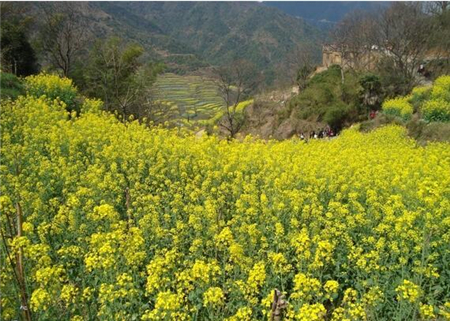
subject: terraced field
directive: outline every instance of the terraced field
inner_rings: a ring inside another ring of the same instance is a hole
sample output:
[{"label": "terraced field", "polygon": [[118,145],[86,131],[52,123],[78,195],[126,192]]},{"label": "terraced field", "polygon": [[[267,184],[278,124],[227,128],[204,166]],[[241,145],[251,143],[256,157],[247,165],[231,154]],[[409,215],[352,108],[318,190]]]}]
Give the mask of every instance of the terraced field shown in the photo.
[{"label": "terraced field", "polygon": [[209,120],[217,116],[221,111],[223,104],[221,97],[217,95],[217,90],[215,84],[211,80],[205,79],[199,76],[182,76],[168,73],[159,77],[155,85],[155,96],[157,101],[161,104],[162,108],[159,113],[165,115],[164,119],[171,119],[175,124],[195,123],[199,121],[204,121]]}]

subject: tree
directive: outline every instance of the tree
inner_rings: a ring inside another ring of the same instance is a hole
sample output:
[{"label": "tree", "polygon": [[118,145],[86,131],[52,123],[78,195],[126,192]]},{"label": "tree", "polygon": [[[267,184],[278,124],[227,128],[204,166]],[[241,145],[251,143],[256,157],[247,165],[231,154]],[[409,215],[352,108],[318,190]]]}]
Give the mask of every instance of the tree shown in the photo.
[{"label": "tree", "polygon": [[360,92],[362,105],[366,107],[367,111],[376,109],[380,106],[382,92],[382,88],[379,76],[369,73],[360,77],[359,82],[361,88]]},{"label": "tree", "polygon": [[437,1],[428,3],[428,12],[430,12],[432,21],[434,24],[434,32],[429,35],[433,44],[433,54],[435,57],[435,62],[427,66],[427,70],[431,72],[434,77],[444,74],[450,74],[450,6],[448,2],[442,1]]},{"label": "tree", "polygon": [[378,16],[376,20],[376,31],[374,34],[376,43],[382,52],[383,60],[381,66],[388,65],[396,77],[402,77],[404,85],[403,93],[408,92],[417,82],[417,69],[420,63],[422,63],[427,53],[432,46],[432,41],[433,25],[431,21],[424,11],[421,3],[394,2],[390,7],[382,11]]},{"label": "tree", "polygon": [[2,71],[12,73],[17,76],[26,76],[38,72],[38,64],[34,49],[32,47],[28,39],[28,32],[30,19],[24,17],[24,7],[13,3],[0,2],[0,7],[1,16],[0,45],[1,50],[0,52]]},{"label": "tree", "polygon": [[46,2],[44,5],[39,6],[42,12],[42,17],[43,23],[40,29],[40,35],[39,39],[40,46],[44,54],[53,68],[60,70],[63,76],[69,76],[76,61],[80,57],[83,50],[89,41],[90,35],[89,26],[86,21],[79,8],[80,4],[75,2],[56,2],[50,3]]},{"label": "tree", "polygon": [[314,69],[312,65],[305,64],[300,68],[299,68],[297,72],[296,83],[300,91],[306,88],[308,77],[310,76]]},{"label": "tree", "polygon": [[349,70],[353,72],[370,69],[372,61],[373,41],[373,36],[375,24],[372,18],[367,12],[357,10],[346,15],[333,31],[331,35],[333,42],[333,49],[339,53],[341,58],[341,74],[342,84],[345,80],[345,70]]},{"label": "tree", "polygon": [[293,81],[298,86],[301,91],[306,87],[306,82],[311,73],[314,71],[314,54],[313,47],[308,44],[302,44],[296,46],[294,50],[289,54],[288,54],[286,63],[287,67],[286,73],[288,73]]},{"label": "tree", "polygon": [[[417,70],[431,49],[436,48],[433,42],[437,31],[436,25],[430,15],[426,13],[425,6],[421,3],[394,2],[390,7],[380,9],[377,13],[369,15],[361,12],[353,12],[340,22],[333,35],[335,50],[341,54],[342,80],[344,84],[344,69],[354,71],[373,70],[375,65],[382,76],[382,82],[390,87],[395,86],[388,91],[393,93],[404,94],[410,90],[418,81]],[[446,11],[445,5],[441,5],[442,10]],[[397,82],[394,85],[391,80]]]},{"label": "tree", "polygon": [[450,9],[450,2],[448,1],[430,1],[425,3],[425,11],[433,15],[438,15],[443,13]]},{"label": "tree", "polygon": [[229,138],[234,138],[243,126],[245,120],[244,113],[237,109],[239,103],[249,98],[250,95],[255,92],[262,80],[261,76],[257,73],[256,68],[253,64],[246,60],[236,60],[229,66],[222,67],[215,70],[216,77],[215,82],[218,88],[218,92],[224,102],[224,116],[218,124],[227,131]]},{"label": "tree", "polygon": [[164,67],[160,64],[153,63],[143,64],[140,59],[144,53],[144,49],[140,46],[135,44],[127,44],[118,38],[111,38],[104,42],[97,42],[92,51],[89,60],[88,66],[85,71],[81,86],[88,95],[100,98],[104,101],[106,109],[110,111],[118,111],[123,117],[127,117],[132,114],[138,117],[146,114],[144,108],[148,107],[145,97],[149,93],[149,89],[156,79],[157,74],[161,72]]}]

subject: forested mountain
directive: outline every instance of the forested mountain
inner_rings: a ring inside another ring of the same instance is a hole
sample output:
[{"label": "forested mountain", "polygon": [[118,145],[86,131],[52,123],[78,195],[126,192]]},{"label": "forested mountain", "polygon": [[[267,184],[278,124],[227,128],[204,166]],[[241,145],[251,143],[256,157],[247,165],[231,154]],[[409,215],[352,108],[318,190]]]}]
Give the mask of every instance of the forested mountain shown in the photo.
[{"label": "forested mountain", "polygon": [[126,28],[129,37],[139,34],[144,34],[147,42],[142,45],[152,48],[154,53],[173,68],[195,68],[206,64],[219,65],[226,64],[237,58],[243,58],[251,61],[266,74],[266,78],[276,78],[275,71],[278,63],[282,63],[298,44],[308,44],[313,47],[318,45],[318,41],[323,38],[323,34],[316,28],[306,23],[302,20],[288,15],[277,9],[267,7],[258,3],[208,2],[95,2],[90,5],[97,7],[113,18],[104,22],[109,23],[119,23]]},{"label": "forested mountain", "polygon": [[[77,3],[86,18],[87,25],[98,38],[118,36],[128,41],[134,41],[143,46],[150,57],[164,62],[168,65],[169,71],[182,72],[195,70],[200,67],[226,64],[236,59],[246,59],[254,63],[265,75],[268,83],[282,74],[280,70],[277,76],[276,71],[298,45],[305,45],[316,49],[316,58],[319,58],[319,43],[324,37],[324,33],[300,19],[286,14],[280,10],[257,3],[229,2],[89,2],[87,3]],[[33,6],[45,6],[44,2]]]},{"label": "forested mountain", "polygon": [[387,1],[307,1],[269,1],[262,3],[268,7],[277,8],[290,15],[303,18],[309,23],[322,28],[331,28],[348,14],[355,10],[373,11],[379,8],[388,6],[391,2]]}]

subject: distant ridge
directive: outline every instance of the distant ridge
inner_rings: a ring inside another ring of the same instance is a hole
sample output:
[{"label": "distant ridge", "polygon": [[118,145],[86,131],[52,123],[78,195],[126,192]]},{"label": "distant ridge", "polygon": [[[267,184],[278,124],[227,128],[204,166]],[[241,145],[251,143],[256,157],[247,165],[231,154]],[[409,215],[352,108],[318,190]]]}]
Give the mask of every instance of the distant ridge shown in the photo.
[{"label": "distant ridge", "polygon": [[[277,65],[283,62],[297,45],[304,44],[317,48],[325,36],[324,32],[304,20],[291,16],[276,8],[269,7],[256,2],[89,2],[94,12],[99,11],[103,12],[96,20],[97,29],[114,30],[114,34],[130,40],[137,41],[147,49],[152,57],[164,61],[169,67],[170,71],[181,73],[212,65],[221,65],[229,63],[235,59],[246,59],[251,61],[265,73],[268,83],[283,75],[277,75]],[[105,34],[112,35],[112,31]]]},{"label": "distant ridge", "polygon": [[283,1],[277,2],[273,1],[263,2],[265,6],[277,8],[290,15],[303,18],[306,21],[320,28],[330,28],[346,16],[345,15],[355,10],[373,11],[378,9],[378,8],[387,6],[392,2],[388,1],[288,1]]}]

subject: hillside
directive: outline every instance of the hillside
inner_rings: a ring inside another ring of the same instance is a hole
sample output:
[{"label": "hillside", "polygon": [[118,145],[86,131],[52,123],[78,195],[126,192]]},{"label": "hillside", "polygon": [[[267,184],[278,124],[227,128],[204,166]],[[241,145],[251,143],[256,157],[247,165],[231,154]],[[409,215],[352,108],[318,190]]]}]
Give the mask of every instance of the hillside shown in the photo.
[{"label": "hillside", "polygon": [[[81,98],[75,100],[67,99],[76,92],[69,79],[60,79],[56,76],[40,75],[25,78],[26,92],[14,101],[3,101],[0,122],[0,142],[2,157],[0,195],[2,246],[0,267],[2,301],[1,320],[217,320],[236,321],[269,320],[275,289],[283,289],[286,301],[282,320],[447,320],[450,313],[450,276],[448,266],[450,230],[450,149],[447,143],[434,143],[420,148],[399,126],[389,126],[367,134],[348,129],[335,139],[304,142],[298,140],[264,141],[248,137],[243,141],[221,139],[214,135],[198,137],[185,131],[148,127],[138,121],[120,122],[114,115],[98,110],[100,101]],[[68,111],[81,102],[81,114],[69,116]]]},{"label": "hillside", "polygon": [[200,120],[207,120],[215,117],[223,109],[223,99],[218,95],[216,85],[211,81],[198,76],[183,76],[167,73],[158,78],[154,86],[154,97],[161,106],[161,118],[173,124],[174,122],[178,124],[193,124]]},{"label": "hillside", "polygon": [[210,3],[202,2],[192,3],[160,2],[156,3],[142,2],[125,3],[119,1],[115,6],[136,14],[141,14],[145,19],[156,23],[164,33],[181,43],[191,47],[198,56],[213,64],[221,64],[229,62],[235,58],[245,58],[251,60],[259,66],[264,66],[282,61],[285,56],[297,43],[313,43],[320,39],[321,35],[319,31],[302,20],[291,17],[276,9],[267,7],[254,3],[234,3],[230,2]]},{"label": "hillside", "polygon": [[388,6],[391,2],[387,1],[335,1],[314,1],[316,2],[308,1],[269,1],[262,3],[266,6],[279,9],[287,14],[305,19],[305,21],[321,28],[331,28],[348,14],[355,10],[374,11],[381,7]]},{"label": "hillside", "polygon": [[[226,64],[238,58],[250,60],[265,74],[267,84],[271,83],[277,78],[287,77],[280,72],[275,72],[297,45],[304,44],[319,48],[318,44],[325,36],[319,29],[308,24],[303,20],[290,16],[275,8],[270,8],[259,3],[207,2],[85,2],[87,3],[75,3],[86,20],[88,28],[92,31],[96,38],[105,38],[111,36],[117,36],[140,44],[145,48],[148,58],[166,62],[169,72],[184,73],[208,66]],[[39,24],[39,10],[34,10],[35,21]],[[33,3],[34,7],[46,5]]]}]

